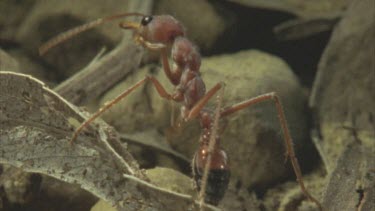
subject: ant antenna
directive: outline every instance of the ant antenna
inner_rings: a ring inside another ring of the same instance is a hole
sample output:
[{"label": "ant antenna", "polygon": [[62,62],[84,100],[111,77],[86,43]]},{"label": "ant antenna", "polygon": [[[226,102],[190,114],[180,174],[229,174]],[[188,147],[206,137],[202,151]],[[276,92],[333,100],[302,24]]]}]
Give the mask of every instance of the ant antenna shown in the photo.
[{"label": "ant antenna", "polygon": [[61,43],[75,36],[76,35],[88,30],[105,23],[112,21],[116,19],[132,16],[139,16],[143,17],[147,15],[135,12],[133,13],[126,13],[114,15],[102,18],[100,18],[82,25],[78,26],[60,34],[44,43],[39,49],[39,53],[40,55],[44,55],[47,51]]}]

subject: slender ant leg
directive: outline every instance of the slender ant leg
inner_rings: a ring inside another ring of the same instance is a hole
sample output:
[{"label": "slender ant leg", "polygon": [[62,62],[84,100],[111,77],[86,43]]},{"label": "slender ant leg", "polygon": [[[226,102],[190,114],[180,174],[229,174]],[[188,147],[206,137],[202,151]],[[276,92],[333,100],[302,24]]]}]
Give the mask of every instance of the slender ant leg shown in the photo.
[{"label": "slender ant leg", "polygon": [[180,82],[181,74],[183,73],[179,69],[173,72],[171,70],[168,59],[168,54],[165,48],[161,50],[161,59],[164,71],[166,75],[173,85],[177,86]]},{"label": "slender ant leg", "polygon": [[296,179],[304,195],[318,206],[320,210],[322,210],[322,206],[307,190],[304,184],[299,164],[294,151],[293,143],[287,124],[286,119],[283,108],[281,102],[279,98],[275,92],[269,92],[271,93],[264,94],[247,100],[231,106],[223,109],[220,114],[220,118],[236,112],[253,105],[264,101],[271,100],[275,103],[276,108],[280,125],[282,129],[285,143],[286,151],[286,158],[290,158],[291,163],[297,179]]},{"label": "slender ant leg", "polygon": [[140,43],[147,48],[151,50],[157,51],[160,50],[161,61],[163,66],[163,69],[167,77],[173,85],[177,86],[180,82],[181,74],[182,74],[181,70],[179,70],[172,72],[169,64],[168,57],[167,47],[163,44],[159,43],[151,43],[147,41],[146,41],[141,37],[135,37],[136,41]]},{"label": "slender ant leg", "polygon": [[102,107],[96,112],[88,119],[81,124],[75,131],[72,136],[70,143],[71,145],[75,141],[81,131],[103,113],[128,95],[143,84],[148,81],[151,81],[158,93],[161,97],[169,100],[173,98],[172,97],[165,89],[160,83],[158,80],[151,76],[146,76],[145,78],[139,81],[135,84],[123,92],[122,93],[112,100],[104,104],[104,106]]},{"label": "slender ant leg", "polygon": [[208,148],[207,161],[204,167],[204,171],[203,173],[202,180],[201,189],[199,193],[200,205],[200,209],[203,210],[203,206],[206,192],[208,176],[210,171],[210,168],[212,160],[212,155],[216,146],[217,138],[217,132],[219,125],[220,113],[223,95],[224,93],[224,88],[222,88],[222,90],[217,96],[217,105],[214,114],[214,122],[212,123],[211,130],[211,135],[209,141]]}]

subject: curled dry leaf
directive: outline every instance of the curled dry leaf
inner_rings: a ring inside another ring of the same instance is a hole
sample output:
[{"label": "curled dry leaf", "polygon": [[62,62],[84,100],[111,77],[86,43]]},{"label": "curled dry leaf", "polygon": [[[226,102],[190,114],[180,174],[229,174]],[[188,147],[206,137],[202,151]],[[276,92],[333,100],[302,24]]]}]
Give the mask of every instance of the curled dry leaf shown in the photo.
[{"label": "curled dry leaf", "polygon": [[[138,167],[136,161],[120,143],[116,132],[103,122],[98,122],[96,126],[87,130],[85,134],[81,134],[71,147],[68,142],[74,127],[85,118],[85,114],[46,87],[43,83],[29,76],[7,72],[0,72],[0,162],[19,167],[28,172],[35,172],[45,174],[67,182],[80,184],[86,190],[116,206],[120,210],[175,210],[176,206],[186,211],[194,204],[191,196],[175,193],[156,187],[145,181],[146,177]],[[216,210],[212,207],[206,210]]]}]

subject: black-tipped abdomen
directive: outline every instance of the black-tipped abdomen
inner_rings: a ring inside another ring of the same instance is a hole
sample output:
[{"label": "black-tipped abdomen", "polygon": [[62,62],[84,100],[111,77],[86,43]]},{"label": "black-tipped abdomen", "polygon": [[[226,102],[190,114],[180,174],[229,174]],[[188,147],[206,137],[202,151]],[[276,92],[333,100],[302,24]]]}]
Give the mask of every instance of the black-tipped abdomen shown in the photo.
[{"label": "black-tipped abdomen", "polygon": [[[205,202],[213,205],[217,205],[221,200],[224,196],[227,189],[230,178],[230,171],[226,154],[223,150],[217,149],[212,153],[211,167],[210,165],[207,181],[205,193]],[[206,147],[202,147],[195,155],[193,161],[193,175],[196,186],[199,192],[202,187],[202,178],[204,173],[204,169],[206,162],[206,153],[207,155]]]},{"label": "black-tipped abdomen", "polygon": [[[221,170],[223,169],[213,169],[215,170],[210,170],[209,172],[205,194],[205,202],[213,205],[217,205],[221,200],[224,196],[227,189],[230,177],[230,171],[227,169]],[[201,182],[203,175],[203,169],[195,169],[194,179],[199,192],[201,189]],[[198,173],[196,172],[201,172],[202,174]]]}]

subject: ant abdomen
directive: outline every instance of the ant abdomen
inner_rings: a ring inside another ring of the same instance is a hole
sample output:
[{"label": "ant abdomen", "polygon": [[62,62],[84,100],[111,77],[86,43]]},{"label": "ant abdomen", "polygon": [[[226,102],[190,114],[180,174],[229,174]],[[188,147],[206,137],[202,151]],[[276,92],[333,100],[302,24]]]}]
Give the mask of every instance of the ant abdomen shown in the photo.
[{"label": "ant abdomen", "polygon": [[[205,196],[204,198],[205,202],[213,205],[217,205],[221,200],[224,196],[227,189],[230,177],[230,171],[228,163],[227,155],[223,150],[216,148],[212,153],[211,163],[209,169],[208,168],[209,173],[206,182]],[[206,165],[206,161],[208,153],[207,150],[207,146],[202,146],[195,155],[193,159],[192,165],[194,181],[199,192],[202,186],[202,180],[204,173],[204,169]]]}]

